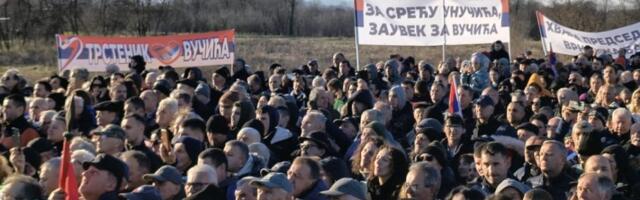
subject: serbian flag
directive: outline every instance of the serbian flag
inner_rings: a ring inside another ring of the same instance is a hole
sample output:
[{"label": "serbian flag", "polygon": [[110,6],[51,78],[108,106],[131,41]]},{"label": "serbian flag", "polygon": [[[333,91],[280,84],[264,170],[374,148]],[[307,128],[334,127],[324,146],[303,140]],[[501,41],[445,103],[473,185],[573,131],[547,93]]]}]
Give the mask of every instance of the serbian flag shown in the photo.
[{"label": "serbian flag", "polygon": [[551,44],[550,43],[550,47],[549,51],[550,50],[548,54],[548,62],[549,66],[553,72],[554,73],[554,77],[557,77],[558,73],[556,68],[557,60],[556,54],[553,51]]},{"label": "serbian flag", "polygon": [[70,146],[71,140],[73,136],[70,132],[73,130],[73,125],[75,109],[75,104],[74,100],[75,96],[71,96],[71,101],[66,109],[66,114],[67,132],[64,137],[65,137],[63,144],[62,155],[62,161],[59,173],[59,186],[66,195],[65,200],[78,200],[79,198],[78,188],[75,176],[73,164],[71,162],[71,153]]},{"label": "serbian flag", "polygon": [[457,94],[457,84],[455,80],[451,79],[450,82],[449,102],[449,111],[447,111],[451,114],[457,114],[460,116],[462,116],[459,98]]}]

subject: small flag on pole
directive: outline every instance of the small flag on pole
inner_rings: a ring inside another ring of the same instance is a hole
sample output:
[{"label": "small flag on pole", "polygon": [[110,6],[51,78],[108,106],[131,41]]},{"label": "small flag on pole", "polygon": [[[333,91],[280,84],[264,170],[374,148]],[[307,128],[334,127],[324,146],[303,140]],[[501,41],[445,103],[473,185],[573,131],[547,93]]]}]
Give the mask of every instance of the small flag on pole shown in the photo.
[{"label": "small flag on pole", "polygon": [[65,200],[78,200],[79,198],[78,188],[74,171],[73,163],[72,165],[71,160],[71,155],[70,144],[73,137],[72,131],[73,131],[75,108],[75,104],[74,100],[75,96],[70,96],[70,102],[66,110],[66,114],[67,132],[65,133],[62,152],[62,161],[59,173],[59,186],[65,194]]},{"label": "small flag on pole", "polygon": [[457,114],[460,116],[462,116],[460,104],[459,97],[457,93],[457,84],[455,80],[451,79],[450,82],[449,102],[449,113],[452,114]]}]

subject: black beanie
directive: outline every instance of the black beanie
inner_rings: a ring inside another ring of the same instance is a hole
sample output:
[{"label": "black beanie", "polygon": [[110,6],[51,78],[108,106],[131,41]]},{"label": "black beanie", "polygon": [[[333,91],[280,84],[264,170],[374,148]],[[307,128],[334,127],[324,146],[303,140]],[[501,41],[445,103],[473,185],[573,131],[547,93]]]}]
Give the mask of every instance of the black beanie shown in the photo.
[{"label": "black beanie", "polygon": [[204,149],[203,143],[193,138],[186,136],[182,136],[184,137],[180,137],[174,142],[177,143],[182,143],[184,146],[187,153],[193,164],[197,163],[198,156]]},{"label": "black beanie", "polygon": [[206,127],[208,133],[227,134],[229,134],[230,130],[228,126],[228,121],[223,116],[219,115],[214,115],[209,118],[207,122]]},{"label": "black beanie", "polygon": [[265,129],[263,125],[259,120],[255,119],[252,119],[248,121],[242,126],[243,128],[246,127],[254,128],[256,130],[261,134],[259,135],[264,135],[264,131]]},{"label": "black beanie", "polygon": [[599,154],[603,149],[601,138],[603,138],[602,134],[601,133],[596,131],[591,131],[593,132],[586,132],[582,133],[582,140],[580,140],[578,146],[579,146],[578,151],[579,149],[578,153],[582,156],[589,156]]}]

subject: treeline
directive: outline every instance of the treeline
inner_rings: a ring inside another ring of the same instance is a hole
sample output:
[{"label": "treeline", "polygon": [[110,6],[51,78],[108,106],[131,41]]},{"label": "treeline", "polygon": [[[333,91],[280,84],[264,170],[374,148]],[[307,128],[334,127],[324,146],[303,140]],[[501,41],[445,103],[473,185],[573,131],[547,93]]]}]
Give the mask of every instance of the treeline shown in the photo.
[{"label": "treeline", "polygon": [[[53,35],[60,33],[102,35],[159,35],[186,32],[199,32],[233,28],[242,33],[296,36],[353,36],[353,8],[341,6],[325,6],[314,1],[292,0],[0,0],[0,17],[9,18],[0,21],[0,49],[10,49],[14,46],[29,43],[39,44],[43,41],[50,41],[54,39]],[[511,5],[512,37],[523,38],[539,38],[535,15],[535,10],[542,10],[546,15],[559,22],[580,30],[597,31],[617,27],[636,22],[640,19],[640,0],[548,0],[546,5],[536,0],[511,0]]]}]

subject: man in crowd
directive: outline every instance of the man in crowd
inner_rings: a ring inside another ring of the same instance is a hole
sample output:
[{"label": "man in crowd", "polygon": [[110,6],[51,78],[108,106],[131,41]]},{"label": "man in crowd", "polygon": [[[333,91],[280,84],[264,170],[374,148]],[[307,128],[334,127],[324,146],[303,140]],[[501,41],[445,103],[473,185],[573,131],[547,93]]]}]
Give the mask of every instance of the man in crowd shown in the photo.
[{"label": "man in crowd", "polygon": [[101,153],[105,153],[113,156],[117,156],[124,151],[125,146],[124,141],[125,143],[125,131],[121,127],[117,125],[109,124],[100,131],[94,133],[98,138],[96,144],[97,152]]},{"label": "man in crowd", "polygon": [[556,199],[562,200],[567,199],[565,192],[569,190],[571,182],[575,180],[566,162],[567,151],[563,144],[554,140],[545,140],[540,148],[539,157],[539,166],[542,173],[536,179],[530,180],[530,184],[535,188],[541,188],[547,191]]},{"label": "man in crowd", "polygon": [[293,193],[292,193],[295,198],[306,199],[316,199],[320,200],[322,199],[327,199],[321,195],[319,192],[328,189],[324,182],[320,178],[320,166],[318,162],[309,157],[303,157],[297,157],[293,162],[291,166],[287,172],[287,176],[289,181],[293,187]]},{"label": "man in crowd", "polygon": [[160,157],[154,152],[145,145],[145,137],[144,133],[145,127],[145,119],[141,115],[135,114],[129,114],[124,117],[121,124],[126,134],[126,149],[139,151],[145,154],[145,156],[149,159],[150,165],[150,171],[154,171],[162,165],[162,161]]},{"label": "man in crowd", "polygon": [[228,170],[228,162],[224,151],[216,148],[209,148],[200,153],[198,157],[198,164],[205,164],[215,169],[217,175],[218,185],[221,191],[225,192],[226,199],[233,199],[236,187],[236,183],[238,180],[236,176],[231,176]]},{"label": "man in crowd", "polygon": [[275,172],[271,172],[260,179],[251,182],[251,186],[252,185],[258,188],[258,193],[257,200],[287,200],[292,199],[293,195],[293,185],[288,181],[286,177],[283,173]]},{"label": "man in crowd", "polygon": [[228,161],[228,168],[229,172],[233,173],[236,177],[241,178],[247,176],[256,176],[259,174],[259,170],[264,167],[264,161],[260,158],[249,154],[249,150],[247,145],[237,140],[228,141],[225,145],[224,152]]},{"label": "man in crowd", "polygon": [[[85,172],[82,173],[82,180],[79,186],[78,191],[83,200],[118,200],[118,192],[123,188],[126,183],[126,179],[129,175],[127,165],[119,159],[113,156],[106,154],[98,154],[92,161],[84,163]],[[59,189],[52,193],[49,199],[53,199],[60,200],[65,199],[65,193]]]},{"label": "man in crowd", "polygon": [[179,200],[185,198],[184,182],[180,173],[174,166],[166,165],[161,167],[156,171],[152,174],[146,174],[142,177],[148,182],[151,182],[160,192],[162,200]]},{"label": "man in crowd", "polygon": [[440,189],[441,181],[441,175],[439,171],[428,163],[426,162],[419,162],[412,165],[409,170],[405,183],[405,187],[403,191],[406,198],[413,199],[417,199],[432,200],[437,199],[437,196]]},{"label": "man in crowd", "polygon": [[26,111],[26,102],[23,96],[19,95],[11,95],[4,98],[2,105],[2,111],[4,122],[8,123],[5,128],[5,132],[12,133],[9,135],[19,134],[19,144],[15,144],[13,139],[10,137],[5,137],[0,140],[1,144],[0,149],[7,150],[15,146],[26,146],[29,141],[38,137],[39,135],[37,131],[31,123],[29,123],[24,114]]}]

